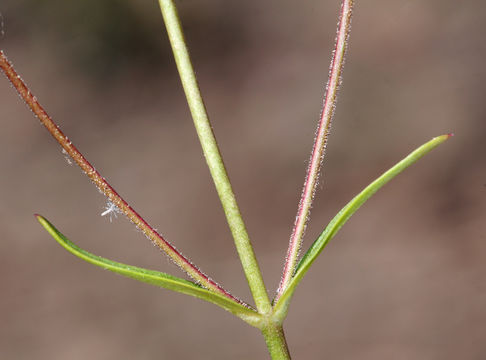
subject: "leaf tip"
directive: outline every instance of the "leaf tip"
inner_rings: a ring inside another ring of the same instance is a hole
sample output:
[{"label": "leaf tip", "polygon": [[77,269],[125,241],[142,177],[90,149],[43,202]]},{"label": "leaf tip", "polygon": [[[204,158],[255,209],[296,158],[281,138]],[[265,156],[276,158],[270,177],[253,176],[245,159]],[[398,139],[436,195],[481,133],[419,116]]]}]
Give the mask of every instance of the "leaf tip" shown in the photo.
[{"label": "leaf tip", "polygon": [[455,136],[455,134],[451,132],[452,133],[449,133],[435,137],[434,140],[440,141],[438,142],[441,143],[445,141],[454,136]]},{"label": "leaf tip", "polygon": [[36,218],[43,228],[49,232],[50,232],[50,229],[54,227],[53,226],[46,218],[41,215],[36,213],[34,216]]}]

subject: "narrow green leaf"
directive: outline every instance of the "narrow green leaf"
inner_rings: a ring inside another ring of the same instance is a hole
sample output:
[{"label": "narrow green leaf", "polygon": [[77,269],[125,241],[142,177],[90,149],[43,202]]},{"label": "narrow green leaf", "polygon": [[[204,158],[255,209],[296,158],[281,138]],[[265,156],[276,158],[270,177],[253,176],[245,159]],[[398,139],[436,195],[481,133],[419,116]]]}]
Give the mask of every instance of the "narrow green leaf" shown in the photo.
[{"label": "narrow green leaf", "polygon": [[401,172],[437,146],[452,136],[452,134],[436,137],[418,148],[383,174],[369,185],[360,193],[355,197],[336,215],[317,239],[301,259],[296,269],[294,276],[280,298],[275,305],[274,312],[278,318],[284,318],[287,312],[288,305],[291,297],[294,292],[296,287],[300,282],[318,256],[327,244],[347,221],[373,194]]},{"label": "narrow green leaf", "polygon": [[139,281],[168,289],[174,291],[193,296],[217,305],[232,313],[246,322],[253,326],[259,327],[260,321],[260,316],[256,311],[219,294],[206,289],[192,282],[160,272],[119,263],[90,253],[78,247],[68,239],[59,231],[46,219],[39,215],[35,215],[39,222],[58,243],[71,253],[87,262],[105,269]]}]

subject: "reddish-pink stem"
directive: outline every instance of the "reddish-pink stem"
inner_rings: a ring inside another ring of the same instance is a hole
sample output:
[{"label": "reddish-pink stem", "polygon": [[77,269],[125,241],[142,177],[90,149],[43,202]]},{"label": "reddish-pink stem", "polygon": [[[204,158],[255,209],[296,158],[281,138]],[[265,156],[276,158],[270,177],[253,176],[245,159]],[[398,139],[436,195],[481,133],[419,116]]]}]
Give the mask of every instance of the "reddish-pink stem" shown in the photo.
[{"label": "reddish-pink stem", "polygon": [[349,36],[350,30],[353,5],[354,0],[343,0],[341,7],[336,39],[335,46],[329,72],[329,76],[325,94],[321,116],[316,133],[315,139],[303,189],[295,222],[290,241],[281,281],[277,292],[276,299],[277,300],[292,278],[297,263],[298,255],[309,217],[313,199],[317,187],[320,169],[324,155],[332,120],[335,110],[335,106],[338,92],[342,77],[342,73]]},{"label": "reddish-pink stem", "polygon": [[223,295],[238,303],[248,306],[243,302],[233,296],[203,273],[185,257],[180,253],[156,231],[124,200],[86,159],[63,133],[60,129],[53,121],[17,73],[2,51],[0,51],[0,67],[13,85],[21,97],[49,132],[96,186],[120,211],[124,213],[133,224],[138,228],[155,244],[162,250],[183,270],[192,278],[203,286],[215,292]]}]

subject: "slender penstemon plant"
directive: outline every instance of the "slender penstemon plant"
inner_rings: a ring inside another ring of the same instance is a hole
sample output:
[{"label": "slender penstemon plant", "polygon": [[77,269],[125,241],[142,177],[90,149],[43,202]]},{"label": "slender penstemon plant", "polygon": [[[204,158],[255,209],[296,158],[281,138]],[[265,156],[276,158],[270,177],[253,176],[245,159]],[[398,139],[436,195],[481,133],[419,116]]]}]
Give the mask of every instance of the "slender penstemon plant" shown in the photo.
[{"label": "slender penstemon plant", "polygon": [[4,52],[0,50],[0,67],[17,91],[41,122],[67,153],[107,198],[112,207],[106,212],[114,210],[122,213],[154,243],[168,255],[192,280],[187,280],[156,271],[123,264],[94,255],[80,248],[73,243],[41,215],[35,215],[39,222],[58,243],[71,253],[92,264],[137,280],[196,297],[219,306],[260,330],[264,337],[272,359],[291,359],[282,324],[287,315],[291,298],[297,286],[326,245],[358,208],[378,190],[398,174],[451,136],[451,134],[436,137],[419,147],[376,179],[342,208],[299,260],[299,254],[318,180],[331,122],[335,109],[337,94],[342,78],[343,65],[348,45],[353,6],[354,0],[343,0],[341,4],[337,33],[323,105],[301,198],[284,265],[281,281],[274,299],[270,299],[230,182],[205,108],[184,38],[180,21],[173,0],[158,0],[163,16],[181,80],[203,152],[234,239],[235,245],[254,300],[253,306],[231,295],[227,290],[207,276],[186,257],[181,254],[137,213],[95,169],[52,120],[7,59]]}]

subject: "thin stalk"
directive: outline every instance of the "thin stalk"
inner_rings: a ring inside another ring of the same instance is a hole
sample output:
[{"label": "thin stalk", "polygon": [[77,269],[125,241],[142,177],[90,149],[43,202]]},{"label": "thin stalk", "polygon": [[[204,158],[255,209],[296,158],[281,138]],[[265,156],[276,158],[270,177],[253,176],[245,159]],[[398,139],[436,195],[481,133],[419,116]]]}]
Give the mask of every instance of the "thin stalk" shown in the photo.
[{"label": "thin stalk", "polygon": [[307,223],[309,219],[310,212],[318,181],[321,166],[325,153],[326,146],[337,99],[337,95],[342,79],[342,73],[344,65],[346,52],[348,44],[351,25],[352,12],[354,0],[343,0],[341,7],[334,50],[329,72],[329,77],[326,89],[321,116],[316,133],[315,139],[312,152],[300,201],[295,223],[290,240],[281,280],[279,287],[277,291],[276,300],[280,297],[283,291],[288,285],[294,273]]},{"label": "thin stalk", "polygon": [[158,0],[167,30],[179,73],[197,133],[202,146],[203,152],[226,216],[247,280],[258,310],[263,314],[267,313],[271,310],[271,306],[258,263],[256,258],[231,185],[214,135],[211,127],[207,113],[199,88],[184,37],[176,8],[172,0]]},{"label": "thin stalk", "polygon": [[203,273],[169,243],[138,214],[115,190],[85,158],[81,153],[63,133],[43,108],[17,73],[2,51],[0,51],[0,67],[21,97],[49,132],[67,153],[91,180],[101,193],[122,212],[126,215],[131,222],[138,228],[156,245],[162,250],[183,270],[192,278],[206,288],[223,295],[232,300],[243,305],[248,306],[241,301],[230,294],[219,285]]},{"label": "thin stalk", "polygon": [[272,360],[289,360],[291,359],[282,325],[278,324],[270,324],[261,330],[268,348],[269,352],[271,356]]}]

